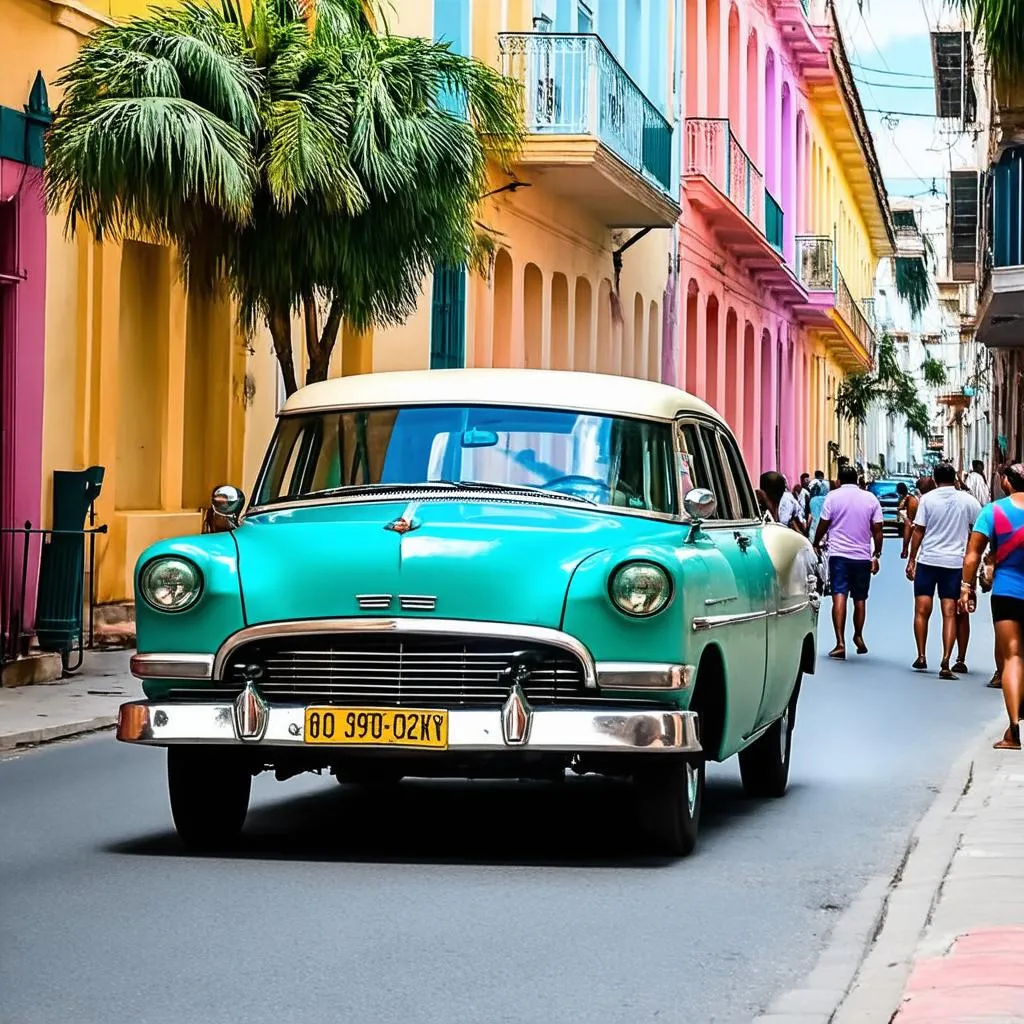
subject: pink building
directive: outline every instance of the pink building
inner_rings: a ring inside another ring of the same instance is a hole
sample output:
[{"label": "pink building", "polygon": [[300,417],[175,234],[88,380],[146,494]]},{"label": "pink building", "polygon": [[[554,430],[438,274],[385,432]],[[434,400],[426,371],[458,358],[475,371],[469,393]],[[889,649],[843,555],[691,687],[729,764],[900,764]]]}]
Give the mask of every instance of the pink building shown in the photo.
[{"label": "pink building", "polygon": [[[42,456],[46,263],[46,213],[42,179],[43,135],[50,118],[46,90],[41,74],[37,76],[26,103],[20,110],[0,106],[0,530],[9,531],[29,521],[37,528],[40,524]],[[35,566],[30,563],[24,605],[21,599],[22,539],[6,531],[0,534],[0,642],[14,643],[17,633],[31,626],[35,589]]]},{"label": "pink building", "polygon": [[836,419],[833,398],[845,374],[870,367],[875,339],[869,298],[878,258],[892,251],[892,224],[874,151],[832,11],[820,0],[779,0],[771,5],[742,0],[687,0],[683,152],[683,201],[678,304],[682,342],[679,370],[680,385],[704,398],[725,416],[739,435],[751,473],[778,468],[792,481],[801,471],[830,470],[830,452],[855,456],[847,426]]}]

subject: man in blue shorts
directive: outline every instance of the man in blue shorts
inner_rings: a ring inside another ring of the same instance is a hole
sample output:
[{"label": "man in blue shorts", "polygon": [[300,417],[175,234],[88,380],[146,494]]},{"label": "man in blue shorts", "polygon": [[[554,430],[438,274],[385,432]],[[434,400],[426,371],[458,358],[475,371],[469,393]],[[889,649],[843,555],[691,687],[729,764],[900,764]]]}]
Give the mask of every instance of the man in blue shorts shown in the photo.
[{"label": "man in blue shorts", "polygon": [[822,543],[827,535],[829,546],[829,567],[833,604],[832,615],[837,644],[828,656],[833,659],[846,660],[845,634],[848,599],[854,603],[853,626],[853,640],[858,654],[866,654],[868,649],[863,635],[871,577],[879,571],[879,559],[881,554],[883,514],[879,501],[871,491],[859,489],[857,468],[847,463],[838,470],[838,490],[829,491],[823,504],[814,538],[815,551],[820,555]]},{"label": "man in blue shorts", "polygon": [[936,590],[940,599],[943,627],[943,652],[939,675],[940,679],[955,680],[958,674],[968,672],[965,662],[970,620],[964,615],[963,622],[966,635],[960,637],[959,661],[950,668],[953,648],[958,639],[957,603],[960,596],[961,572],[968,540],[982,507],[969,491],[956,489],[956,469],[950,464],[938,463],[932,473],[936,487],[921,497],[915,518],[906,574],[914,583],[915,605],[914,630],[918,656],[912,667],[920,671],[927,670],[926,651],[928,626]]}]

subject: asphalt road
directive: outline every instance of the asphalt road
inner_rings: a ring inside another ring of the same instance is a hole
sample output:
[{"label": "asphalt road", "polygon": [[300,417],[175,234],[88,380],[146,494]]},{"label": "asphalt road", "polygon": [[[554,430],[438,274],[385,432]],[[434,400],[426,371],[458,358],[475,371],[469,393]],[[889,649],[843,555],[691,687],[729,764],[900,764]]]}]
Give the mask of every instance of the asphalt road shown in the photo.
[{"label": "asphalt road", "polygon": [[[181,1024],[396,1021],[405,1024],[745,1022],[810,969],[837,915],[871,876],[896,869],[909,834],[964,746],[999,712],[1001,695],[982,686],[991,670],[991,633],[985,602],[977,617],[971,676],[954,684],[911,673],[910,588],[891,543],[868,611],[869,656],[822,666],[805,684],[796,730],[792,787],[785,800],[762,804],[743,799],[734,763],[709,772],[702,841],[694,857],[677,863],[646,859],[638,849],[627,791],[584,778],[563,785],[407,783],[388,804],[324,778],[257,779],[243,849],[233,858],[203,859],[182,855],[168,821],[162,751],[120,746],[109,736],[32,751],[0,763],[0,1023],[5,1024]],[[822,651],[831,647],[826,601],[821,621]]]}]

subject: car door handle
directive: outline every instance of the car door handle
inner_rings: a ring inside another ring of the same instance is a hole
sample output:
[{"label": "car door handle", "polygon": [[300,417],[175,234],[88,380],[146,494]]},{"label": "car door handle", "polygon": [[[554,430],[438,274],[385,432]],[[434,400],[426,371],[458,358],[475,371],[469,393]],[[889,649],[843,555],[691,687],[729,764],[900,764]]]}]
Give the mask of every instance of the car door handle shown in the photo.
[{"label": "car door handle", "polygon": [[750,536],[739,531],[734,531],[735,538],[741,550],[746,551],[752,543],[752,539]]}]

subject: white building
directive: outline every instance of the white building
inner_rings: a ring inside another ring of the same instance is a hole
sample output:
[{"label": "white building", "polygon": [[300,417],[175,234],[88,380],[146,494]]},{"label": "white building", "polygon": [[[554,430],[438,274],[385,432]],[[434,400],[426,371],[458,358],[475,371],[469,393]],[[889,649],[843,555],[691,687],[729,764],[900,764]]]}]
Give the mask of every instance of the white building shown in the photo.
[{"label": "white building", "polygon": [[[926,237],[931,245],[933,259],[928,260],[931,280],[931,299],[919,317],[912,314],[909,305],[897,296],[893,261],[883,261],[876,277],[876,313],[879,336],[889,335],[895,341],[901,368],[917,382],[919,396],[929,410],[932,426],[931,436],[927,440],[910,431],[903,416],[891,416],[882,408],[874,408],[866,424],[864,461],[891,474],[916,474],[941,455],[966,468],[975,457],[987,462],[991,440],[988,422],[988,353],[977,343],[972,330],[962,330],[961,303],[971,298],[960,294],[965,288],[952,282],[947,259],[948,202],[943,195],[910,200],[893,200],[893,211],[913,211],[920,236],[915,240],[905,231],[900,250],[912,254]],[[927,359],[939,362],[945,370],[946,380],[940,387],[926,384],[924,370]]]}]

